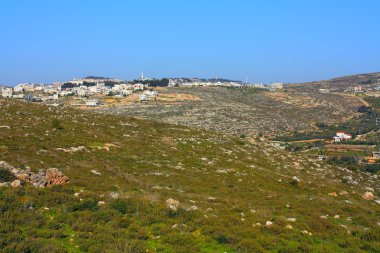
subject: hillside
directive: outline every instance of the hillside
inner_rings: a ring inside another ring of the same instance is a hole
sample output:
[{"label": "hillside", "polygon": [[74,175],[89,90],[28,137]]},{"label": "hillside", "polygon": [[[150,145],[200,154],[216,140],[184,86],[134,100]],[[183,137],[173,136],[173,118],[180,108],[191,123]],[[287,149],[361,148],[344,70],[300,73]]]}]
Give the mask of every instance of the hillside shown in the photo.
[{"label": "hillside", "polygon": [[[20,188],[0,187],[0,252],[285,252],[380,252],[380,229],[379,180],[377,176],[330,165],[311,157],[285,151],[278,144],[250,138],[237,138],[223,134],[118,115],[105,115],[89,111],[56,108],[10,100],[0,100],[0,160],[19,168],[29,167],[34,171],[41,169],[58,168],[70,178],[68,186],[39,189],[26,185]],[[363,194],[374,191],[375,200],[363,199]]]},{"label": "hillside", "polygon": [[311,88],[325,88],[335,90],[343,90],[351,88],[355,86],[372,87],[380,85],[380,71],[375,73],[371,73],[352,75],[335,78],[328,80],[319,81],[307,83],[289,85],[289,87],[303,87],[305,86]]},{"label": "hillside", "polygon": [[263,135],[280,134],[286,132],[313,129],[313,125],[317,122],[336,123],[354,115],[363,103],[356,97],[343,94],[323,94],[316,92],[268,92],[262,89],[244,88],[233,88],[199,87],[187,88],[180,88],[160,89],[157,101],[145,104],[120,100],[120,104],[116,103],[95,110],[115,115],[123,115],[147,118],[174,124],[178,124],[231,134],[238,135],[265,134]]}]

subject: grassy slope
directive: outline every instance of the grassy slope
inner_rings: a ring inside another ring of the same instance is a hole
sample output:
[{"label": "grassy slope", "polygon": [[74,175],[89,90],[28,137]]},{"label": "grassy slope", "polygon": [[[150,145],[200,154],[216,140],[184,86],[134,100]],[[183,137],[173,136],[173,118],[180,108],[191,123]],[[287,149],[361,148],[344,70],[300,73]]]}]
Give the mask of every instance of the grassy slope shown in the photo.
[{"label": "grassy slope", "polygon": [[[348,173],[343,170],[306,157],[296,156],[266,144],[171,125],[116,116],[109,116],[79,111],[58,109],[6,100],[0,100],[0,125],[10,126],[11,130],[0,128],[0,159],[18,167],[29,166],[34,170],[56,167],[60,169],[72,179],[68,187],[40,190],[27,187],[19,190],[0,188],[0,249],[8,252],[39,248],[41,252],[142,252],[148,249],[153,252],[259,252],[266,251],[345,252],[376,251],[380,246],[379,216],[380,206],[373,201],[363,200],[360,195],[365,192],[365,186],[378,188],[378,183],[364,174],[351,174],[359,181],[359,186],[343,184],[341,179]],[[164,203],[169,196],[181,202],[179,211],[175,212],[166,209]],[[87,152],[66,153],[55,149],[81,146],[87,146]],[[347,196],[329,197],[328,192],[349,191]],[[64,129],[58,130],[51,129],[55,118]],[[291,178],[294,174],[302,180],[298,185],[291,184]],[[111,192],[118,192],[121,199],[116,201],[109,198]],[[258,223],[264,224],[271,220],[275,224],[270,227],[252,225]],[[185,211],[189,206],[198,206],[199,211]],[[102,149],[108,142],[118,146]],[[99,208],[96,203],[102,199],[106,204]],[[290,223],[294,228],[289,230],[283,227]],[[289,217],[296,218],[296,222],[286,221]],[[93,174],[91,170],[101,172],[101,176]],[[302,234],[304,230],[310,231],[312,235]],[[80,192],[80,197],[74,197],[74,192]],[[328,215],[328,219],[320,219],[321,215]]]}]

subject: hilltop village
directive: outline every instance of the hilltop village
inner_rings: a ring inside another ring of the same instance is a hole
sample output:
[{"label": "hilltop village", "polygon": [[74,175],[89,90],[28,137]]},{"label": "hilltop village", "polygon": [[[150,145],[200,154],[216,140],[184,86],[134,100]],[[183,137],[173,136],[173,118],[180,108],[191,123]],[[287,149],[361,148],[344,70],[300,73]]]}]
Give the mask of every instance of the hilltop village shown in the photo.
[{"label": "hilltop village", "polygon": [[13,87],[5,86],[0,86],[0,95],[5,98],[10,98],[34,102],[41,102],[57,106],[65,104],[80,106],[88,106],[92,107],[101,105],[104,98],[122,98],[127,97],[133,94],[139,96],[134,101],[147,102],[156,100],[159,92],[159,87],[241,87],[246,86],[274,90],[283,88],[283,83],[274,83],[270,85],[258,84],[247,85],[239,81],[233,81],[222,79],[216,79],[210,80],[194,78],[179,78],[171,79],[167,78],[159,79],[145,78],[142,73],[140,78],[136,80],[126,81],[112,78],[96,77],[91,76],[81,79],[76,79],[65,82],[55,82],[51,84],[45,84],[23,83],[17,85]]},{"label": "hilltop village", "polygon": [[121,115],[154,120],[171,124],[188,126],[211,131],[238,136],[249,137],[253,136],[265,138],[267,141],[293,152],[301,152],[317,158],[376,172],[380,170],[380,138],[378,137],[380,121],[378,114],[380,106],[380,78],[376,73],[340,78],[318,82],[302,84],[283,84],[278,82],[270,84],[252,84],[224,79],[174,78],[164,78],[160,79],[146,78],[143,74],[136,80],[126,81],[117,79],[91,76],[85,78],[49,84],[19,84],[13,87],[2,87],[0,95],[5,98],[26,101],[56,107],[74,107],[114,115]]}]

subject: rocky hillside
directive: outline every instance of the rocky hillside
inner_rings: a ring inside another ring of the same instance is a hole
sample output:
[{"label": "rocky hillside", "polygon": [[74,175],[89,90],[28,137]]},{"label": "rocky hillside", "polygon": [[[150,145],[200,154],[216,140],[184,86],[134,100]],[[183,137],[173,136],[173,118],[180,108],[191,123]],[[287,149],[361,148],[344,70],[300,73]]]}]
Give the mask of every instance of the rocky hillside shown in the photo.
[{"label": "rocky hillside", "polygon": [[380,72],[375,73],[371,73],[352,75],[335,78],[328,80],[299,84],[290,85],[290,87],[299,87],[320,88],[325,88],[333,90],[343,90],[355,87],[356,86],[371,87],[380,86]]},{"label": "rocky hillside", "polygon": [[92,112],[48,107],[9,100],[0,100],[0,160],[20,170],[27,170],[33,173],[51,168],[57,168],[71,180],[68,184],[44,188],[37,188],[27,182],[22,182],[20,187],[0,186],[0,252],[269,252],[377,252],[380,247],[380,229],[379,178],[375,175],[352,171],[327,164],[312,157],[287,153],[279,144],[267,142],[263,139],[238,138],[216,133],[122,116],[97,114]]},{"label": "rocky hillside", "polygon": [[135,102],[115,104],[97,110],[115,115],[121,115],[140,117],[162,121],[173,124],[178,124],[230,134],[239,135],[263,134],[268,135],[294,131],[313,129],[312,125],[318,122],[335,123],[353,115],[363,103],[358,98],[341,94],[323,94],[316,92],[267,92],[261,89],[254,89],[203,87],[194,87],[192,88],[173,88],[160,90],[158,101],[145,104]]}]

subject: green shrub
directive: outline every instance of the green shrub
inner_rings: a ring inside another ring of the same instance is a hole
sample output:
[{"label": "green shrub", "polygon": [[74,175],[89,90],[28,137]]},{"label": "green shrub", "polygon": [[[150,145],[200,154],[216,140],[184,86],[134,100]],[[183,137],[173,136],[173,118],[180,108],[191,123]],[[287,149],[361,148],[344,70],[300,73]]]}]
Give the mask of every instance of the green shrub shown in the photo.
[{"label": "green shrub", "polygon": [[60,121],[57,119],[53,119],[51,124],[51,128],[53,129],[62,130],[63,128],[63,126],[62,126]]},{"label": "green shrub", "polygon": [[10,182],[16,179],[15,175],[11,172],[9,170],[0,168],[0,182]]},{"label": "green shrub", "polygon": [[110,208],[114,209],[115,210],[116,210],[122,214],[126,214],[128,210],[128,206],[126,202],[122,200],[117,199],[119,200],[114,200],[114,201],[110,203]]},{"label": "green shrub", "polygon": [[99,209],[99,207],[96,200],[92,199],[88,199],[90,200],[85,200],[74,205],[73,204],[72,211],[85,211],[83,210],[95,211]]}]

